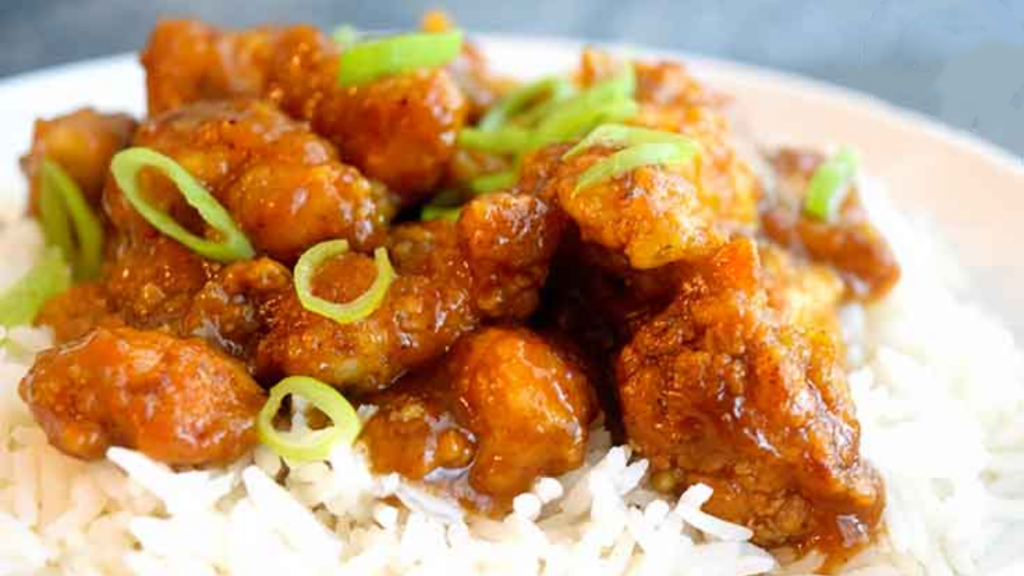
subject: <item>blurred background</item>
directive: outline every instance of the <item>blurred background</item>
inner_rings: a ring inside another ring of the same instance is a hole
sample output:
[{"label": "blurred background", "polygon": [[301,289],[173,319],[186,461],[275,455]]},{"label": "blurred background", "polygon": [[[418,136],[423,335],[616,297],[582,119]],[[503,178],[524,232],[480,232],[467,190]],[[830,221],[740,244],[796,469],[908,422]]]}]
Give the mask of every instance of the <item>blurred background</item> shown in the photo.
[{"label": "blurred background", "polygon": [[327,29],[345,21],[361,28],[415,28],[424,10],[444,9],[464,27],[476,31],[580,37],[597,41],[621,41],[682,50],[787,70],[873,94],[898,105],[915,109],[976,133],[1024,157],[1024,0],[651,0],[628,2],[621,0],[545,0],[488,2],[484,0],[371,1],[329,0],[0,0],[0,76],[140,48],[155,20],[162,16],[194,16],[226,25],[242,26],[263,22],[311,22]]}]

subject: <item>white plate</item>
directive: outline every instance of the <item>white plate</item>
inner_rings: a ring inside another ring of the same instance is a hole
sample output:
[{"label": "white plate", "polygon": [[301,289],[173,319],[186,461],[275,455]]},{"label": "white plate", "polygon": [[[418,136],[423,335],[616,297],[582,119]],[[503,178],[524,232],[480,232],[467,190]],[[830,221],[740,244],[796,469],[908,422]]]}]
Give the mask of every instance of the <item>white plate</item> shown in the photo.
[{"label": "white plate", "polygon": [[[819,146],[849,142],[863,152],[868,172],[888,182],[890,193],[902,208],[932,216],[974,278],[985,306],[1002,314],[1020,338],[1024,336],[1024,170],[1022,160],[976,138],[865,96],[798,77],[738,64],[629,47],[628,52],[678,57],[687,61],[701,78],[735,97],[738,114],[758,138],[765,142],[784,142]],[[24,186],[15,162],[28,145],[33,118],[48,116],[86,105],[141,114],[144,108],[143,76],[132,54],[45,70],[0,82],[0,199],[11,201],[21,197]],[[496,66],[504,72],[532,76],[568,69],[577,61],[580,43],[559,40],[492,37],[483,43]]]}]

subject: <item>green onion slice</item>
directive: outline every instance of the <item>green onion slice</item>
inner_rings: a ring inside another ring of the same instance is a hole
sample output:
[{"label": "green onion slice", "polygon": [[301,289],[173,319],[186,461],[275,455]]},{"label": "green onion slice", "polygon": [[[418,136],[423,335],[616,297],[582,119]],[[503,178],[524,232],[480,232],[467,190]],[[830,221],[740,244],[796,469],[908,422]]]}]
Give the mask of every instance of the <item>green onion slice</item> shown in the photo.
[{"label": "green onion slice", "polygon": [[357,298],[345,304],[332,302],[314,295],[312,289],[313,276],[325,260],[350,250],[346,240],[332,240],[319,243],[306,251],[299,259],[294,270],[294,285],[301,304],[308,310],[342,324],[352,323],[366,318],[379,308],[396,276],[388,257],[387,250],[383,247],[375,249],[374,258],[377,271],[376,278],[368,290]]},{"label": "green onion slice", "polygon": [[820,221],[829,222],[835,217],[847,194],[851,180],[855,177],[859,164],[859,158],[856,152],[848,147],[844,147],[836,154],[821,164],[814,173],[808,186],[804,202],[804,212],[809,216]]},{"label": "green onion slice", "polygon": [[[636,81],[635,70],[632,64],[627,64],[621,72],[613,77],[598,83],[553,107],[550,111],[539,123],[538,131],[551,134],[547,137],[564,137],[566,132],[565,126],[577,124],[579,117],[594,116],[593,109],[624,101],[632,101],[636,87]],[[579,134],[569,134],[570,138]]]},{"label": "green onion slice", "polygon": [[456,58],[461,51],[463,35],[459,29],[440,33],[414,33],[361,43],[350,47],[342,53],[337,82],[344,87],[359,86],[385,76],[399,74],[420,68],[442,66]]},{"label": "green onion slice", "polygon": [[696,141],[682,134],[642,128],[620,124],[604,124],[596,128],[561,157],[565,160],[582,153],[585,149],[596,145],[626,147],[649,143],[667,143],[693,149],[693,153],[699,153],[700,147]]},{"label": "green onion slice", "polygon": [[513,170],[504,171],[488,174],[474,178],[469,183],[470,190],[476,194],[482,194],[508,188],[514,185],[518,179],[517,173]]},{"label": "green onion slice", "polygon": [[560,100],[575,90],[570,82],[566,78],[554,77],[541,79],[524,85],[513,90],[493,106],[489,110],[478,123],[478,129],[486,131],[495,130],[507,124],[512,117],[528,109],[530,105],[538,101],[541,97],[546,95],[547,101]]},{"label": "green onion slice", "polygon": [[621,72],[584,90],[575,96],[553,107],[547,115],[541,119],[534,134],[533,149],[552,143],[570,140],[580,136],[601,123],[622,121],[635,116],[639,111],[639,106],[633,98],[636,88],[636,78],[634,65],[627,63]]},{"label": "green onion slice", "polygon": [[645,143],[635,145],[617,152],[599,161],[588,168],[578,179],[573,194],[577,193],[584,189],[642,166],[653,165],[679,165],[690,161],[695,158],[696,152],[695,148],[686,147],[671,143]]},{"label": "green onion slice", "polygon": [[517,153],[527,148],[530,142],[530,135],[525,129],[512,126],[506,126],[490,131],[481,129],[467,128],[460,131],[457,141],[459,145],[464,148],[473,149],[496,154]]},{"label": "green onion slice", "polygon": [[518,125],[530,127],[534,127],[566,101],[577,95],[579,91],[572,83],[565,83],[564,88],[552,93],[548,99],[535,106],[530,108],[515,116],[514,121]]},{"label": "green onion slice", "polygon": [[422,207],[420,219],[422,221],[444,220],[453,222],[457,221],[461,215],[462,206],[441,206],[433,204],[427,204]]},{"label": "green onion slice", "polygon": [[[199,181],[173,159],[148,148],[134,147],[120,152],[112,158],[111,171],[116,182],[134,208],[156,229],[206,258],[224,263],[253,258],[255,252],[245,235],[226,210]],[[167,214],[151,204],[143,195],[138,183],[138,175],[143,168],[153,168],[159,170],[175,184],[190,206],[196,209],[207,224],[219,233],[222,240],[217,242],[195,235],[176,222]]]},{"label": "green onion slice", "polygon": [[[76,279],[86,280],[98,277],[102,264],[104,233],[101,222],[85,199],[79,187],[60,165],[48,159],[43,159],[40,168],[40,218],[47,243],[60,249],[66,261],[71,263]],[[74,229],[74,237],[69,227],[69,220]]]},{"label": "green onion slice", "polygon": [[[328,459],[334,447],[340,443],[351,445],[359,433],[361,425],[358,415],[350,403],[334,388],[316,379],[302,376],[292,376],[282,380],[270,390],[269,398],[257,417],[257,433],[260,441],[280,456],[298,462],[320,461]],[[273,421],[284,399],[288,395],[301,397],[326,415],[333,424],[323,429],[310,431],[301,435],[278,431],[274,426]]]},{"label": "green onion slice", "polygon": [[54,246],[47,249],[42,258],[19,280],[0,297],[0,325],[7,327],[31,324],[38,313],[49,299],[67,290],[71,284],[71,274],[60,249]]}]

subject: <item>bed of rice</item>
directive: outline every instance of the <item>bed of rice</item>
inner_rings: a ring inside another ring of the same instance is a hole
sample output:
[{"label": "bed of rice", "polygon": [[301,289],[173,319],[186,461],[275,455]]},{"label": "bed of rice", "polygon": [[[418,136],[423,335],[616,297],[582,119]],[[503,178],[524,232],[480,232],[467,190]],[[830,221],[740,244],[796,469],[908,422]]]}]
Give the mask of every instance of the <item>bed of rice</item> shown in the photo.
[{"label": "bed of rice", "polygon": [[[822,560],[813,556],[795,560],[781,550],[772,555],[749,543],[750,531],[701,512],[711,490],[694,485],[676,501],[661,500],[646,485],[647,463],[622,446],[612,447],[607,432],[594,430],[585,467],[562,477],[543,479],[515,501],[515,512],[502,521],[464,517],[459,508],[393,476],[373,477],[360,453],[339,447],[328,462],[290,467],[264,448],[226,470],[175,473],[133,451],[113,448],[105,461],[87,464],[67,458],[50,448],[16,393],[17,383],[30,364],[32,353],[49,344],[46,331],[22,328],[9,331],[0,366],[0,574],[407,574],[672,574],[729,575],[813,573]],[[863,427],[863,451],[884,475],[888,492],[886,537],[843,567],[845,573],[858,576],[976,574],[1007,576],[1024,573],[1024,363],[1010,333],[983,311],[963,299],[964,279],[924,224],[902,220],[881,197],[872,194],[872,210],[901,255],[905,278],[890,297],[869,309],[846,309],[843,316],[851,344],[852,386]],[[19,276],[42,247],[35,225],[16,219],[0,230],[0,286]]]}]

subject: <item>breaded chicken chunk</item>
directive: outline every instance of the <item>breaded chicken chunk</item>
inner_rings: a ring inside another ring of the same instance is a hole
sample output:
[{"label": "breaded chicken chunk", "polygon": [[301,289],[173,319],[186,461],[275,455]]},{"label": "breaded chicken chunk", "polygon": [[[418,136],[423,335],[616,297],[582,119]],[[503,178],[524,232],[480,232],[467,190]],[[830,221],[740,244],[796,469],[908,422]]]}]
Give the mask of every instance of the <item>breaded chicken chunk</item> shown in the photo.
[{"label": "breaded chicken chunk", "polygon": [[243,96],[269,98],[294,118],[309,122],[313,130],[338,146],[343,160],[354,165],[369,178],[379,180],[412,204],[438,183],[455,149],[455,140],[467,114],[467,101],[446,69],[425,69],[380,79],[357,87],[340,87],[337,80],[339,67],[344,65],[344,54],[329,38],[311,26],[269,27],[238,31],[224,31],[196,21],[165,21],[158,23],[141,58],[146,71],[149,112],[155,115],[200,100]]},{"label": "breaded chicken chunk", "polygon": [[[334,146],[310,132],[302,123],[291,120],[266,101],[238,99],[227,101],[205,102],[177,109],[148,119],[139,129],[133,143],[172,157],[209,189],[234,217],[258,252],[264,253],[282,262],[293,263],[304,250],[323,240],[345,238],[356,248],[368,249],[383,241],[385,225],[393,211],[384,189],[361,176],[358,170],[339,161]],[[160,173],[146,169],[138,179],[146,198],[185,226],[202,232],[202,222],[170,180]],[[112,177],[103,193],[107,212],[120,231],[134,237],[150,237],[157,234],[130,204]]]},{"label": "breaded chicken chunk", "polygon": [[685,283],[675,302],[641,328],[621,353],[616,370],[623,417],[629,441],[651,462],[659,489],[679,491],[699,482],[715,489],[706,509],[713,514],[753,529],[755,543],[766,546],[809,543],[813,538],[846,547],[865,542],[884,508],[880,478],[859,454],[860,431],[835,335],[814,323],[804,326],[770,308],[760,282],[762,272],[754,242],[740,239],[726,246]]},{"label": "breaded chicken chunk", "polygon": [[37,213],[40,193],[38,174],[43,159],[49,159],[62,167],[81,190],[87,202],[94,206],[99,206],[101,196],[111,157],[129,144],[136,127],[135,120],[125,114],[112,114],[100,113],[88,107],[49,119],[40,119],[35,121],[31,149],[22,159],[21,164],[30,186],[29,212],[33,214]]},{"label": "breaded chicken chunk", "polygon": [[[370,391],[388,386],[395,378],[442,355],[463,334],[475,328],[483,319],[524,320],[536,307],[561,230],[561,221],[546,203],[534,197],[490,194],[467,204],[458,223],[443,221],[400,225],[393,229],[387,245],[397,276],[379,308],[363,320],[342,324],[305,309],[294,292],[283,298],[268,311],[270,330],[259,346],[256,362],[261,374],[313,376],[339,387]],[[323,263],[313,278],[313,294],[334,302],[347,302],[367,291],[378,273],[371,257],[347,252]]]},{"label": "breaded chicken chunk", "polygon": [[21,382],[19,392],[55,447],[70,455],[85,459],[101,459],[110,445],[136,449],[157,460],[174,465],[227,464],[249,451],[256,444],[255,419],[265,400],[265,394],[241,364],[214,350],[200,340],[183,340],[156,332],[145,332],[127,328],[98,328],[82,339],[43,353]]},{"label": "breaded chicken chunk", "polygon": [[410,478],[452,484],[456,495],[466,503],[485,512],[505,512],[516,494],[529,490],[536,477],[558,475],[578,467],[583,461],[589,425],[595,413],[593,395],[586,372],[572,352],[523,328],[486,328],[463,337],[438,365],[424,373],[410,376],[382,394],[368,399],[380,408],[364,428],[360,440],[369,446],[374,469],[379,472],[397,471]]}]

